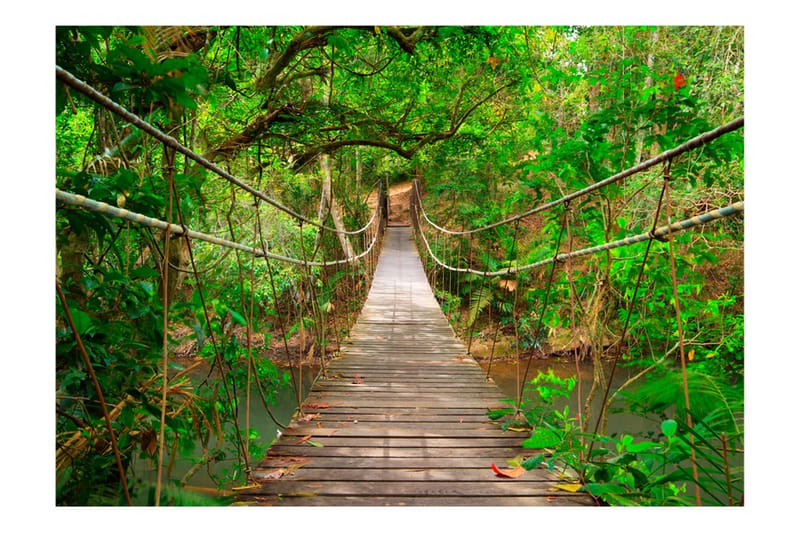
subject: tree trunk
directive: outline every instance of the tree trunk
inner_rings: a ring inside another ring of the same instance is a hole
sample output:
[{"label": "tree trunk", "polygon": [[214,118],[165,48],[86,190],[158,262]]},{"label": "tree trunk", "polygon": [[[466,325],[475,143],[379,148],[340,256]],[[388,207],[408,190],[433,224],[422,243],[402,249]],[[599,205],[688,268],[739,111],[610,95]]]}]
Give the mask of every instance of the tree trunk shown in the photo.
[{"label": "tree trunk", "polygon": [[[345,230],[341,212],[332,190],[332,175],[330,167],[330,156],[326,154],[321,156],[320,163],[322,174],[322,191],[319,212],[319,219],[320,223],[324,222],[326,212],[329,212],[335,228],[340,231]],[[347,234],[341,233],[337,233],[345,257],[350,258],[355,255]],[[317,240],[319,240],[321,232],[317,235]]]}]

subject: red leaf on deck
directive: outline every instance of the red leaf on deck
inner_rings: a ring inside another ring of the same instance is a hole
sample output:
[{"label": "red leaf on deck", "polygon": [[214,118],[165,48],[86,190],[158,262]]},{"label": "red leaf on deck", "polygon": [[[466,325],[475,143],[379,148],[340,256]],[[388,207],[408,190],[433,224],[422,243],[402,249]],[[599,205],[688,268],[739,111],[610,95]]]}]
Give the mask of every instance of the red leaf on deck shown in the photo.
[{"label": "red leaf on deck", "polygon": [[324,409],[326,408],[333,407],[333,405],[325,403],[309,402],[303,404],[304,409]]},{"label": "red leaf on deck", "polygon": [[493,462],[491,467],[494,472],[498,477],[509,478],[517,478],[521,476],[526,472],[523,466],[519,465],[511,469],[501,469],[497,467]]},{"label": "red leaf on deck", "polygon": [[305,436],[300,438],[300,439],[297,444],[301,444],[305,442],[310,439],[312,435],[307,435]]}]

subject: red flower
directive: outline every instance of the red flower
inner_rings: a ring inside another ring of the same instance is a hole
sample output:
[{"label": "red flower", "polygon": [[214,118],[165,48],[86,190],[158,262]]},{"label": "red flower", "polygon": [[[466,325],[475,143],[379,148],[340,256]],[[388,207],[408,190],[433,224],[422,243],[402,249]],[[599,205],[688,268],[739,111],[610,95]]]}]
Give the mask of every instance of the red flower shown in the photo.
[{"label": "red flower", "polygon": [[675,90],[679,90],[682,87],[686,85],[686,78],[683,74],[679,73],[675,75],[674,82],[674,86]]}]

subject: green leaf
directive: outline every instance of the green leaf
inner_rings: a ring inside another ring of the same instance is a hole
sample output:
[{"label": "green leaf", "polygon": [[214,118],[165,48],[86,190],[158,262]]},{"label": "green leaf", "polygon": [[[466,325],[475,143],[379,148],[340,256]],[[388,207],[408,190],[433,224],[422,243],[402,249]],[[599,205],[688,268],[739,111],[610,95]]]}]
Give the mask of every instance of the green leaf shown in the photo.
[{"label": "green leaf", "polygon": [[636,443],[629,443],[626,447],[629,452],[635,453],[639,453],[656,448],[661,446],[659,443],[647,441]]},{"label": "green leaf", "polygon": [[674,436],[677,430],[678,425],[676,421],[671,419],[669,419],[662,422],[661,427],[662,432],[666,437],[670,437]]},{"label": "green leaf", "polygon": [[526,470],[532,470],[538,467],[545,459],[544,454],[538,454],[536,455],[524,460],[521,464]]},{"label": "green leaf", "polygon": [[70,309],[70,313],[72,317],[75,326],[76,332],[79,336],[83,336],[92,333],[94,329],[91,316],[83,311],[76,309]]},{"label": "green leaf", "polygon": [[588,492],[594,496],[601,496],[605,494],[623,494],[628,491],[622,486],[611,483],[589,483],[583,486],[582,490]]},{"label": "green leaf", "polygon": [[243,326],[247,325],[246,324],[246,321],[242,315],[231,309],[228,309],[228,311],[232,317],[234,321]]},{"label": "green leaf", "polygon": [[498,420],[504,417],[513,415],[517,411],[513,408],[505,408],[501,409],[491,409],[487,410],[487,417],[491,420]]},{"label": "green leaf", "polygon": [[561,442],[561,435],[556,431],[549,429],[533,430],[531,437],[521,443],[524,448],[553,448]]}]

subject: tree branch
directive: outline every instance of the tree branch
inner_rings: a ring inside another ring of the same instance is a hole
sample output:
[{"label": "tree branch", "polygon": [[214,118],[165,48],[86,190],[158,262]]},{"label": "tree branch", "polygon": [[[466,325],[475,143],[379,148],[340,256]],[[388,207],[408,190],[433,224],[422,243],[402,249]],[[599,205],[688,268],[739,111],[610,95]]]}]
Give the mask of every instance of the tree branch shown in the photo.
[{"label": "tree branch", "polygon": [[261,91],[266,92],[274,88],[277,84],[278,76],[289,64],[294,57],[299,53],[307,49],[324,46],[327,44],[326,36],[337,28],[335,27],[315,27],[303,28],[294,36],[285,49],[277,58],[264,75],[256,83],[256,87]]}]

